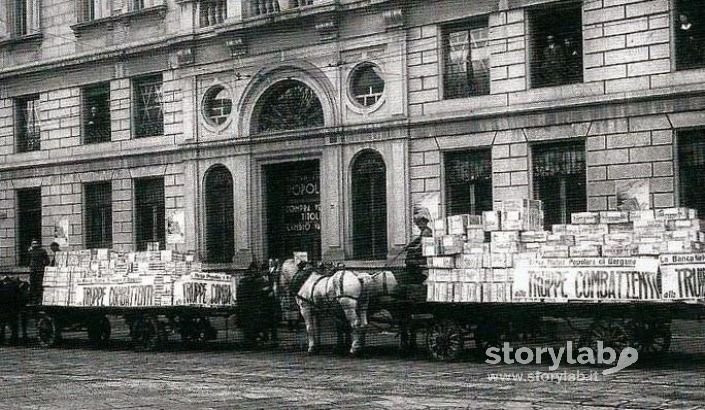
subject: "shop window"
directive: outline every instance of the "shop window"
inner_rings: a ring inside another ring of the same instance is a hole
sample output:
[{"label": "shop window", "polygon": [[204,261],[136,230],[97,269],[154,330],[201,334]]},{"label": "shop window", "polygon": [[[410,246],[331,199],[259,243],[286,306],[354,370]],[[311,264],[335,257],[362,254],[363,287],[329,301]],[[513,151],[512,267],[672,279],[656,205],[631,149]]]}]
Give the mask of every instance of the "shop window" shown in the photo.
[{"label": "shop window", "polygon": [[135,214],[134,223],[136,242],[136,247],[138,251],[143,251],[148,249],[148,244],[158,242],[160,249],[165,249],[165,211],[164,178],[144,178],[134,180],[135,196]]},{"label": "shop window", "polygon": [[370,150],[362,153],[355,159],[352,168],[352,199],[353,255],[355,259],[385,259],[387,254],[387,214],[386,191],[386,168],[383,158],[379,153]]},{"label": "shop window", "polygon": [[134,128],[136,137],[158,136],[163,134],[163,110],[162,87],[162,74],[157,74],[138,78],[133,80],[134,100],[134,114],[135,124]]},{"label": "shop window", "polygon": [[477,215],[493,209],[492,189],[491,151],[487,149],[479,150],[448,152],[444,154],[445,185],[446,191],[447,215],[468,214]]},{"label": "shop window", "polygon": [[216,165],[207,172],[205,179],[206,234],[206,245],[207,261],[213,263],[231,263],[234,255],[234,211],[233,182],[232,175],[224,165]]},{"label": "shop window", "polygon": [[112,247],[112,182],[106,182],[88,183],[84,185],[84,199],[85,219],[84,221],[86,229],[85,236],[85,242],[86,248],[108,248]]},{"label": "shop window", "polygon": [[321,103],[313,90],[302,82],[294,80],[283,80],[270,87],[261,98],[258,104],[258,111],[256,132],[262,132],[288,130],[323,126],[325,122]]},{"label": "shop window", "polygon": [[530,11],[529,18],[530,29],[531,73],[531,84],[533,88],[555,86],[583,82],[582,37],[582,17],[581,4],[570,4],[563,6],[557,6],[553,4],[548,8],[538,8]]},{"label": "shop window", "polygon": [[695,209],[697,210],[699,215],[705,215],[705,192],[702,188],[705,184],[705,129],[698,129],[678,132],[678,159],[679,191],[680,202],[682,206]]},{"label": "shop window", "polygon": [[41,188],[29,188],[27,189],[21,189],[16,191],[17,205],[17,240],[16,244],[17,248],[18,262],[20,266],[29,266],[29,250],[32,240],[36,239],[41,242],[42,236],[42,207]]},{"label": "shop window", "polygon": [[676,50],[676,69],[681,70],[699,68],[705,68],[705,8],[701,0],[677,0],[675,8],[676,14],[675,34]]},{"label": "shop window", "polygon": [[231,114],[233,105],[231,96],[229,90],[222,86],[218,85],[210,88],[206,93],[203,102],[203,115],[209,124],[216,126],[220,126],[226,122]]},{"label": "shop window", "polygon": [[12,38],[27,36],[35,33],[39,33],[40,29],[39,24],[39,16],[40,0],[3,0],[3,10],[0,10],[0,27],[4,28],[4,33],[0,33]]},{"label": "shop window", "polygon": [[570,223],[572,213],[583,212],[587,210],[585,147],[583,141],[535,145],[532,150],[533,189],[535,198],[544,202],[544,218],[546,229],[550,229],[553,224],[563,224]]},{"label": "shop window", "polygon": [[385,82],[381,71],[378,66],[370,63],[364,63],[355,68],[352,72],[351,77],[351,91],[354,101],[358,104],[364,107],[368,107],[374,105],[382,97],[385,86]]},{"label": "shop window", "polygon": [[489,94],[490,90],[489,61],[488,32],[487,18],[468,21],[462,23],[449,26],[443,28],[444,63],[444,78],[443,83],[445,99],[459,98]]},{"label": "shop window", "polygon": [[40,121],[39,110],[40,102],[39,95],[33,95],[15,99],[15,109],[16,127],[15,131],[17,152],[23,152],[36,151],[40,149]]},{"label": "shop window", "polygon": [[85,144],[111,141],[111,136],[110,95],[110,83],[102,83],[86,87],[82,91],[83,100],[82,109],[84,140]]}]

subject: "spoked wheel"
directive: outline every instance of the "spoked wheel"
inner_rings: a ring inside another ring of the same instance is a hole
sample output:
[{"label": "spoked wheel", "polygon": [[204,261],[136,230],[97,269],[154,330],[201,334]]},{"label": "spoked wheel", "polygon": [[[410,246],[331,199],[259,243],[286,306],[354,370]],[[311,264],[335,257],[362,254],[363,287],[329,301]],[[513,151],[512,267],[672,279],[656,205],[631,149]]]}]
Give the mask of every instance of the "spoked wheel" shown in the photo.
[{"label": "spoked wheel", "polygon": [[427,345],[430,353],[434,360],[449,361],[458,360],[464,348],[464,331],[458,324],[449,320],[432,324],[429,329],[427,335]]},{"label": "spoked wheel", "polygon": [[61,340],[61,329],[56,319],[52,316],[43,312],[37,321],[36,326],[38,337],[41,345],[45,347],[52,347],[58,344]]},{"label": "spoked wheel", "polygon": [[88,335],[89,339],[94,345],[98,346],[102,346],[106,345],[110,338],[111,332],[111,326],[110,322],[106,316],[100,316],[95,320],[88,324]]},{"label": "spoked wheel", "polygon": [[185,344],[192,345],[201,345],[207,342],[207,341],[215,339],[215,330],[208,319],[204,317],[195,317],[183,319],[180,330],[182,340]]},{"label": "spoked wheel", "polygon": [[590,347],[596,350],[598,342],[603,342],[603,347],[610,347],[619,352],[630,345],[630,337],[622,323],[615,319],[608,318],[606,319],[596,319],[582,336],[580,342],[580,346]]},{"label": "spoked wheel", "polygon": [[671,333],[670,322],[654,320],[634,320],[629,323],[629,333],[631,337],[633,347],[641,353],[649,355],[654,355],[666,352],[669,350],[671,342]]},{"label": "spoked wheel", "polygon": [[501,347],[503,343],[508,339],[508,325],[502,323],[484,322],[477,325],[474,335],[476,346],[479,351],[484,353],[489,347]]},{"label": "spoked wheel", "polygon": [[131,331],[131,335],[133,346],[136,351],[147,351],[156,350],[160,345],[161,340],[159,332],[159,324],[157,319],[149,316],[143,316],[135,319],[132,325]]}]

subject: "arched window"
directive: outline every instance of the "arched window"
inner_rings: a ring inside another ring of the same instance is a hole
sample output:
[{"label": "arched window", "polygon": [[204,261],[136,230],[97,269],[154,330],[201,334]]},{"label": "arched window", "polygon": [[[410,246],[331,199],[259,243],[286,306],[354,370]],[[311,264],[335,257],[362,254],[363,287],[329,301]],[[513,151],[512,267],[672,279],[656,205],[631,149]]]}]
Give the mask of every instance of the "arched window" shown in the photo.
[{"label": "arched window", "polygon": [[355,160],[352,167],[352,199],[353,255],[355,259],[385,259],[387,254],[387,223],[386,200],[386,169],[384,161],[380,154],[372,150],[361,153]]},{"label": "arched window", "polygon": [[266,91],[259,101],[256,128],[256,132],[279,131],[323,126],[325,122],[321,103],[312,89],[302,82],[294,80],[285,80],[276,83]]},{"label": "arched window", "polygon": [[207,171],[205,179],[206,239],[206,258],[209,263],[226,263],[231,262],[234,255],[234,216],[233,193],[233,182],[231,174],[224,165],[216,165]]}]

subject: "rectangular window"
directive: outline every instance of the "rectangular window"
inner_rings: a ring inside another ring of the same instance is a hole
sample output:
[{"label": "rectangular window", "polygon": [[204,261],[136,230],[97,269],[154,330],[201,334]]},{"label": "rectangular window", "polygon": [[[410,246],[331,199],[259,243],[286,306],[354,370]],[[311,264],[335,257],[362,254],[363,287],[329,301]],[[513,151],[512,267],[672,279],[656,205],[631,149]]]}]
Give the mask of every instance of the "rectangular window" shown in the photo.
[{"label": "rectangular window", "polygon": [[85,22],[108,17],[111,15],[111,0],[78,0],[77,2],[79,18],[81,22]]},{"label": "rectangular window", "polygon": [[550,7],[537,8],[529,11],[530,39],[530,50],[531,84],[532,88],[556,86],[583,82],[582,35],[582,9],[581,4],[568,4],[564,6],[558,6],[552,3]]},{"label": "rectangular window", "polygon": [[565,142],[537,145],[532,148],[532,161],[534,198],[544,202],[544,218],[546,229],[550,229],[553,224],[563,224],[570,223],[572,213],[583,212],[587,209],[585,148],[583,140],[575,142]]},{"label": "rectangular window", "polygon": [[702,188],[705,184],[705,129],[698,129],[678,132],[678,154],[679,190],[680,204],[685,207],[696,209],[699,215],[705,215],[705,192]]},{"label": "rectangular window", "polygon": [[445,57],[444,62],[444,99],[450,99],[490,94],[489,62],[488,31],[487,18],[450,25],[443,28],[443,45]]},{"label": "rectangular window", "polygon": [[447,211],[447,215],[468,214],[480,214],[484,211],[492,210],[493,206],[492,193],[491,149],[450,152],[444,154],[444,163]]},{"label": "rectangular window", "polygon": [[16,244],[18,259],[18,266],[29,266],[29,250],[31,243],[34,239],[41,241],[42,237],[42,207],[41,188],[29,188],[27,189],[21,189],[16,191],[17,207],[17,240]]},{"label": "rectangular window", "polygon": [[138,251],[147,250],[149,242],[159,242],[159,249],[165,249],[165,211],[164,182],[164,178],[144,178],[134,180],[135,196],[135,217],[136,247]]},{"label": "rectangular window", "polygon": [[675,26],[676,54],[676,66],[677,70],[682,70],[698,68],[705,68],[705,23],[705,8],[701,0],[676,0],[675,13],[676,17]]},{"label": "rectangular window", "polygon": [[162,93],[162,74],[157,74],[138,78],[133,80],[134,99],[134,111],[135,137],[140,137],[157,136],[163,134],[163,116]]},{"label": "rectangular window", "polygon": [[4,4],[7,4],[7,12],[5,16],[6,29],[10,37],[21,37],[39,32],[39,0],[4,0]]},{"label": "rectangular window", "polygon": [[84,185],[84,198],[85,220],[86,233],[85,240],[86,248],[108,248],[112,247],[112,182],[98,182],[96,183],[88,183]]},{"label": "rectangular window", "polygon": [[15,132],[17,153],[35,151],[40,150],[40,132],[39,109],[40,102],[39,95],[33,95],[15,99],[15,115],[16,123]]},{"label": "rectangular window", "polygon": [[88,144],[90,143],[107,142],[111,139],[110,94],[110,83],[102,83],[86,87],[82,91],[82,100],[83,98],[82,110],[84,143]]}]

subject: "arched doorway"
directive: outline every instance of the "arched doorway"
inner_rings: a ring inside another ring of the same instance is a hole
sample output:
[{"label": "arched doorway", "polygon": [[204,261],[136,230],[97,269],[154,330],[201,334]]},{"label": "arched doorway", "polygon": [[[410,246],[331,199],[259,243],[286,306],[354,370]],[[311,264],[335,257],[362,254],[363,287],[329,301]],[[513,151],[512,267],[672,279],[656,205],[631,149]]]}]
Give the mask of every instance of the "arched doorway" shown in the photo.
[{"label": "arched doorway", "polygon": [[207,171],[205,179],[206,238],[206,260],[210,263],[230,263],[234,255],[234,214],[233,191],[233,179],[228,169],[222,165],[215,165]]},{"label": "arched doorway", "polygon": [[353,256],[357,259],[385,259],[387,254],[386,169],[382,156],[377,151],[367,150],[358,155],[352,166],[352,208]]},{"label": "arched doorway", "polygon": [[324,126],[324,115],[321,103],[313,90],[307,85],[300,81],[294,80],[283,80],[272,85],[260,98],[255,112],[254,131],[256,133],[299,129]]}]

